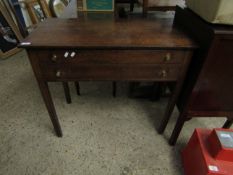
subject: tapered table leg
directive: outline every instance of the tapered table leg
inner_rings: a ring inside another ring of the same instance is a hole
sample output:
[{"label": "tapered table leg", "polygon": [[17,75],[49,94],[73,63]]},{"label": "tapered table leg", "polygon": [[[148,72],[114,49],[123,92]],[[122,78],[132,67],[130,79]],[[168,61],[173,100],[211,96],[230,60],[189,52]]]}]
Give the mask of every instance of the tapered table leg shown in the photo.
[{"label": "tapered table leg", "polygon": [[222,128],[224,128],[228,129],[232,126],[233,122],[233,119],[227,119],[227,120],[224,124]]},{"label": "tapered table leg", "polygon": [[51,120],[55,131],[57,136],[60,137],[62,137],[62,132],[60,124],[56,113],[53,101],[49,90],[48,83],[44,81],[38,80],[39,89],[40,89],[44,102],[46,106]]},{"label": "tapered table leg", "polygon": [[40,58],[38,52],[34,50],[28,50],[28,53],[29,59],[31,63],[36,79],[37,80],[40,91],[50,117],[52,123],[56,134],[58,137],[62,137],[62,130],[57,116],[53,101],[49,90],[48,83],[49,82],[45,81],[43,76],[41,76],[40,71],[39,63],[38,62]]},{"label": "tapered table leg", "polygon": [[162,134],[164,131],[168,123],[168,120],[169,122],[171,116],[176,104],[177,99],[181,89],[181,84],[178,84],[175,90],[170,98],[167,106],[166,109],[164,116],[157,131],[158,131],[159,134]]},{"label": "tapered table leg", "polygon": [[172,145],[172,146],[176,144],[178,138],[181,131],[186,120],[187,116],[185,113],[180,113],[180,115],[176,123],[175,127],[169,140],[169,144]]}]

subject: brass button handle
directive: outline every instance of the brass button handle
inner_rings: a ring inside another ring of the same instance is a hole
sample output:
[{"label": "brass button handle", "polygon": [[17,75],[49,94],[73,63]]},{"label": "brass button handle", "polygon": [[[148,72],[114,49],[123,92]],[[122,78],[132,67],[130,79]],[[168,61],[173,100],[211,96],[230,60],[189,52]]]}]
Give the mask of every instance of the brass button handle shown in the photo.
[{"label": "brass button handle", "polygon": [[55,54],[53,54],[51,60],[54,62],[58,61],[57,60],[57,55]]},{"label": "brass button handle", "polygon": [[56,77],[61,77],[61,71],[57,71],[56,73]]},{"label": "brass button handle", "polygon": [[164,60],[166,61],[170,61],[171,59],[171,54],[169,53],[168,52],[165,56]]}]

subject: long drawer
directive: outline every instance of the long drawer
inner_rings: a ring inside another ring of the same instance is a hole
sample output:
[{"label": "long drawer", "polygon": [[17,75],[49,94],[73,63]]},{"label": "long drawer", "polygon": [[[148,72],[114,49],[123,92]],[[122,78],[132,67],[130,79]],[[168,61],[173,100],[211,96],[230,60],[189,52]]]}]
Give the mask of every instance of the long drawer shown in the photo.
[{"label": "long drawer", "polygon": [[176,81],[182,68],[183,62],[186,55],[186,51],[164,50],[94,50],[60,50],[48,51],[44,51],[39,53],[38,57],[39,64],[41,71],[42,76],[46,79],[50,81],[73,80],[139,80],[150,81],[154,80],[159,81]]},{"label": "long drawer", "polygon": [[43,72],[42,76],[49,80],[73,80],[77,79],[82,80],[144,80],[148,80],[173,81],[177,80],[179,73],[180,68],[181,70],[181,65],[155,65],[157,64],[149,65],[150,64],[144,65],[126,65],[128,64],[122,65],[97,64],[95,65],[76,65],[65,67],[51,66],[49,70]]},{"label": "long drawer", "polygon": [[63,64],[67,62],[77,64],[157,64],[161,64],[165,63],[172,64],[182,63],[185,57],[186,51],[166,50],[111,50],[79,50],[60,50],[46,51],[39,53],[40,55],[41,62],[49,64],[59,63]]}]

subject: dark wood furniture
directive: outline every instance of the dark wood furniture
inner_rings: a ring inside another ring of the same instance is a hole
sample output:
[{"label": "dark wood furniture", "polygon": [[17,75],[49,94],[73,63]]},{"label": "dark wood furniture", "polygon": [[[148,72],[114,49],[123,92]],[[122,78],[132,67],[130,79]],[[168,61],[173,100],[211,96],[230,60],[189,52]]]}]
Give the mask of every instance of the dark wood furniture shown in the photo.
[{"label": "dark wood furniture", "polygon": [[[148,81],[171,82],[176,82],[175,90],[170,99],[166,109],[165,115],[170,115],[178,97],[186,74],[186,71],[194,51],[197,46],[186,34],[172,26],[173,19],[146,18],[130,16],[126,19],[119,19],[113,20],[109,19],[98,19],[96,16],[92,19],[87,18],[83,20],[81,16],[78,20],[74,19],[48,19],[39,25],[37,29],[21,42],[19,47],[26,48],[33,70],[56,133],[61,138],[62,132],[52,99],[49,91],[48,82],[63,81],[95,80],[114,81]],[[55,55],[57,59],[52,59]]]},{"label": "dark wood furniture", "polygon": [[135,0],[115,0],[115,3],[129,3],[130,5],[130,11],[133,11],[134,7]]},{"label": "dark wood furniture", "polygon": [[[171,137],[169,141],[170,145],[174,145],[185,122],[186,121],[194,117],[229,117],[223,127],[228,128],[231,126],[233,118],[233,26],[214,25],[206,22],[190,10],[177,7],[174,23],[174,25],[181,28],[196,40],[200,46],[200,50],[195,55],[195,59],[192,59],[186,80],[185,81],[179,100],[178,106],[180,113]],[[160,134],[164,131],[170,117],[166,116],[163,120],[159,129]]]},{"label": "dark wood furniture", "polygon": [[156,6],[150,7],[148,4],[148,0],[143,0],[143,5],[142,3],[143,7],[143,16],[147,16],[148,11],[175,11],[176,7],[174,6]]},{"label": "dark wood furniture", "polygon": [[149,4],[149,0],[142,0],[143,12],[143,16],[147,16],[148,11],[175,11],[176,7],[176,5],[159,6],[150,6]]}]

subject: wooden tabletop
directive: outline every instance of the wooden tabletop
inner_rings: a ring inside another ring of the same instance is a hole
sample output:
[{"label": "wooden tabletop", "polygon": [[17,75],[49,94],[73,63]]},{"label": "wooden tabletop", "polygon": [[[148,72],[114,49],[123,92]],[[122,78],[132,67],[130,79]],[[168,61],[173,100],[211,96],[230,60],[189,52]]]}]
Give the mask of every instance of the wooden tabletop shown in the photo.
[{"label": "wooden tabletop", "polygon": [[73,19],[64,19],[50,18],[39,24],[37,28],[25,39],[20,43],[19,47],[28,48],[62,48],[66,47],[73,48],[121,48],[121,49],[128,48],[164,48],[185,49],[196,48],[197,46],[186,34],[172,26],[173,18],[152,18],[132,17],[125,19],[119,19],[115,20],[109,19],[87,19],[83,18]]}]

